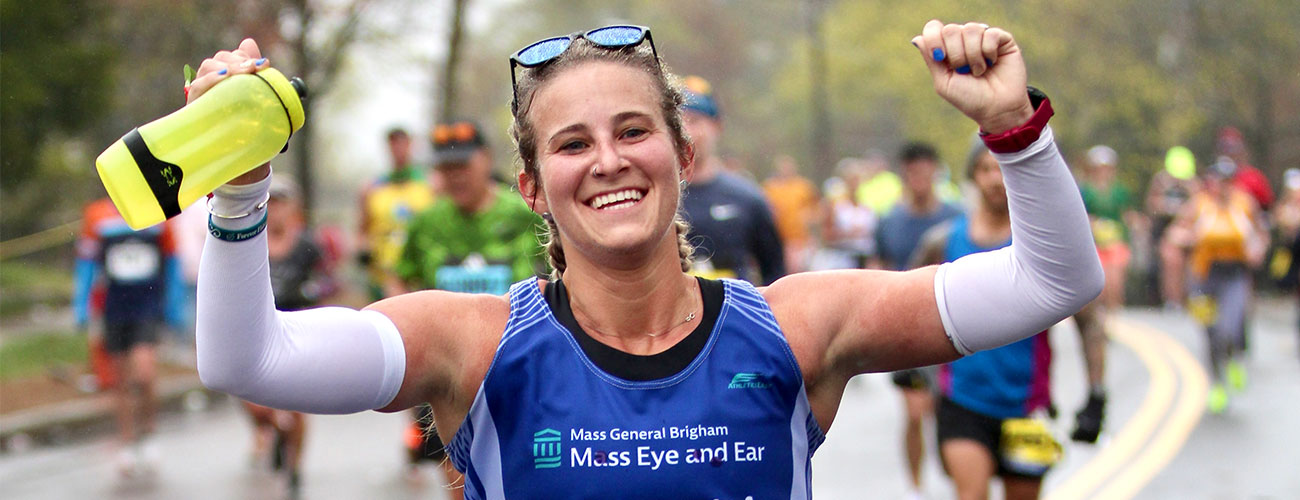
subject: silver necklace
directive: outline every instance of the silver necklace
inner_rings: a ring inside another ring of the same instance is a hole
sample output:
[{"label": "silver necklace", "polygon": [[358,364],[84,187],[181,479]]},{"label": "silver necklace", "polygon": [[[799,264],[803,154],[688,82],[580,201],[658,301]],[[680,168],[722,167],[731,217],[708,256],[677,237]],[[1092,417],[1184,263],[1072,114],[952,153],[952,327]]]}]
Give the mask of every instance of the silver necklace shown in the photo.
[{"label": "silver necklace", "polygon": [[669,328],[658,333],[647,333],[646,336],[653,337],[657,337],[669,332],[673,330],[682,325],[691,321],[695,318],[696,314],[693,310],[685,317],[683,321]]},{"label": "silver necklace", "polygon": [[[692,321],[696,318],[696,311],[691,311],[682,321],[656,333],[646,333],[645,336],[652,337],[657,337],[672,331],[682,325]],[[618,335],[607,334],[592,326],[587,326],[586,329],[606,337],[618,337]],[[570,299],[572,309],[576,311],[581,311],[581,308],[577,306],[577,301],[572,299],[572,296]],[[591,317],[584,313],[584,316]]]}]

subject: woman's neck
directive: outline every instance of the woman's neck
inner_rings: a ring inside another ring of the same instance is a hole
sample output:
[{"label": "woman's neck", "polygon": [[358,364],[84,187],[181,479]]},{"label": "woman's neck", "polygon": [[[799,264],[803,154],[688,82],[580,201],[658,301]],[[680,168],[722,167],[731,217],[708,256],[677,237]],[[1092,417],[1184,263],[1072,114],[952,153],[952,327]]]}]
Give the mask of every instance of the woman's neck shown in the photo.
[{"label": "woman's neck", "polygon": [[973,212],[971,223],[971,238],[978,246],[987,247],[1002,243],[1011,238],[1011,230],[1009,214],[1005,211],[997,211],[982,204]]},{"label": "woman's neck", "polygon": [[489,183],[481,188],[477,200],[473,202],[471,207],[467,209],[460,207],[462,212],[468,216],[486,212],[495,203],[497,194],[494,184]]},{"label": "woman's neck", "polygon": [[570,260],[563,277],[575,318],[582,327],[603,343],[634,354],[651,354],[669,348],[692,330],[702,314],[702,302],[695,278],[682,272],[677,251],[673,249],[672,260],[665,258],[652,258],[642,266],[614,269],[599,266],[579,258]]}]

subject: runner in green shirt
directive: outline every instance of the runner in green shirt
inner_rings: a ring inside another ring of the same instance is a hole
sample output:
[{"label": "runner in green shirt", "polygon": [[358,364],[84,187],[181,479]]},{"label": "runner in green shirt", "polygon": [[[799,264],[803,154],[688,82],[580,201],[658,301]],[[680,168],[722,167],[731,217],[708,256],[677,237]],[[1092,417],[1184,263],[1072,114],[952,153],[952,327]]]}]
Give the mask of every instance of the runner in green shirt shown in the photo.
[{"label": "runner in green shirt", "polygon": [[542,221],[520,198],[509,193],[508,189],[491,178],[491,157],[475,125],[466,122],[436,126],[434,133],[435,168],[443,174],[445,193],[431,206],[414,217],[408,227],[408,235],[395,269],[404,289],[434,289],[465,292],[505,294],[510,284],[543,271],[543,251],[537,236]]},{"label": "runner in green shirt", "polygon": [[537,228],[541,221],[518,196],[512,195],[505,186],[497,184],[489,187],[488,205],[478,212],[466,214],[451,200],[443,198],[412,220],[409,234],[397,267],[398,274],[408,283],[419,288],[500,294],[505,293],[510,284],[538,273],[542,251],[537,238]]}]

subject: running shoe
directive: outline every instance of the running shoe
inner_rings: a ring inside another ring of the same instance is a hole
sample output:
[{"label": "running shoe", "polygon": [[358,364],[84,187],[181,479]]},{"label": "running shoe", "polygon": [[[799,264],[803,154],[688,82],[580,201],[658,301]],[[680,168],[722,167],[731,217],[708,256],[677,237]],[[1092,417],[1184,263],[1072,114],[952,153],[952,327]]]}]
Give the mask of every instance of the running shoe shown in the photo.
[{"label": "running shoe", "polygon": [[1247,374],[1243,363],[1238,360],[1234,359],[1227,362],[1226,367],[1226,377],[1230,388],[1235,392],[1240,393],[1246,388],[1247,382]]},{"label": "running shoe", "polygon": [[298,470],[293,470],[288,472],[288,486],[287,484],[289,498],[296,499],[301,497],[301,477]]},{"label": "running shoe", "polygon": [[1228,405],[1228,395],[1223,385],[1219,383],[1215,383],[1211,387],[1207,395],[1207,405],[1208,409],[1212,414],[1219,415],[1225,411]]},{"label": "running shoe", "polygon": [[1106,398],[1104,394],[1093,393],[1089,395],[1086,405],[1075,416],[1075,428],[1070,436],[1073,441],[1092,444],[1096,444],[1104,419]]},{"label": "running shoe", "polygon": [[278,471],[284,469],[286,462],[288,453],[286,436],[277,429],[274,432],[274,443],[271,452],[271,469]]}]

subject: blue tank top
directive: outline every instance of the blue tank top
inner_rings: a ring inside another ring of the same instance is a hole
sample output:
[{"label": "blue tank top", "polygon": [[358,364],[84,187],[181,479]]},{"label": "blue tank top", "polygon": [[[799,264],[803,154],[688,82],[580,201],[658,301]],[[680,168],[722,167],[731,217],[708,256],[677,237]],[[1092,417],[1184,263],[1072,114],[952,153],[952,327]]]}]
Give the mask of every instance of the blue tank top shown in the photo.
[{"label": "blue tank top", "polygon": [[534,277],[510,287],[511,314],[493,360],[465,419],[447,449],[456,468],[464,473],[466,499],[543,498],[640,498],[731,499],[808,498],[811,494],[811,458],[824,437],[811,413],[799,367],[765,300],[748,282],[725,280],[723,303],[706,344],[685,369],[667,378],[636,382],[616,377],[597,367],[549,308]]},{"label": "blue tank top", "polygon": [[[942,366],[939,372],[938,386],[947,398],[967,409],[995,418],[1021,418],[1040,407],[1044,407],[1050,402],[1049,383],[1051,352],[1046,331],[1002,347],[975,353]],[[963,215],[952,220],[945,250],[945,261],[951,261],[966,255],[1000,248],[1010,245],[1010,240],[988,247],[978,245],[970,239],[968,217]]]}]

